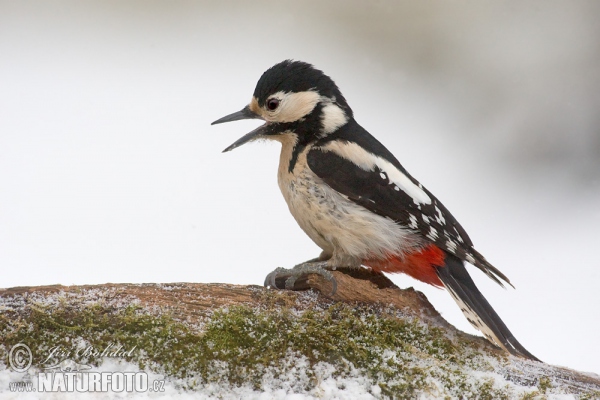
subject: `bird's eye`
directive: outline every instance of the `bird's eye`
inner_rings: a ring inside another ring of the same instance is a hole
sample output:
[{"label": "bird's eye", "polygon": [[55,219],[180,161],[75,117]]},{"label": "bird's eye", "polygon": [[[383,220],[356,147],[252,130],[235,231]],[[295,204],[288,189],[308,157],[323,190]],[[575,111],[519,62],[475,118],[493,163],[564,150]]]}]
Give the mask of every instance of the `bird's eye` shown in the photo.
[{"label": "bird's eye", "polygon": [[278,107],[280,102],[279,100],[275,98],[272,98],[266,101],[268,102],[266,103],[268,110],[273,111]]}]

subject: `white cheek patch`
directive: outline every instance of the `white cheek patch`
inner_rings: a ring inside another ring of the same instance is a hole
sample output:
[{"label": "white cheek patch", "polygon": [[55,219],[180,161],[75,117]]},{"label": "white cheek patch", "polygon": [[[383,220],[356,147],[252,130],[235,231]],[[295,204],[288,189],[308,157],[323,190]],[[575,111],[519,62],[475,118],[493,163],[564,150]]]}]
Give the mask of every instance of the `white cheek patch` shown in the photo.
[{"label": "white cheek patch", "polygon": [[278,92],[269,97],[280,99],[280,105],[276,110],[263,112],[264,119],[271,122],[282,122],[284,123],[297,121],[311,112],[319,102],[321,97],[317,92],[311,91],[303,91],[305,92],[292,93]]},{"label": "white cheek patch", "polygon": [[388,161],[365,150],[357,144],[352,142],[343,142],[335,140],[328,143],[321,148],[326,151],[331,151],[340,156],[350,161],[365,171],[372,171],[377,167],[388,176],[391,184],[394,184],[412,198],[415,204],[431,204],[432,200],[423,189],[413,182],[403,173]]}]

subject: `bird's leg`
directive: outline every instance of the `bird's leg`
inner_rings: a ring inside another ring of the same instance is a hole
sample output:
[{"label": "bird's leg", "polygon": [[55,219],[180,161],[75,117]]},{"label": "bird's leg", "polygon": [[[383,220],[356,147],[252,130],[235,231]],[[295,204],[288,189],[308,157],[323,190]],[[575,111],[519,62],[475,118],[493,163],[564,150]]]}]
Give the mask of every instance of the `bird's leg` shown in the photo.
[{"label": "bird's leg", "polygon": [[279,288],[276,282],[278,280],[285,279],[285,289],[290,290],[294,290],[295,283],[300,278],[310,274],[317,274],[322,276],[331,282],[332,286],[332,296],[337,290],[337,283],[333,275],[329,270],[330,267],[326,261],[319,257],[297,265],[290,269],[282,268],[280,267],[269,273],[265,279],[264,286],[267,287]]}]

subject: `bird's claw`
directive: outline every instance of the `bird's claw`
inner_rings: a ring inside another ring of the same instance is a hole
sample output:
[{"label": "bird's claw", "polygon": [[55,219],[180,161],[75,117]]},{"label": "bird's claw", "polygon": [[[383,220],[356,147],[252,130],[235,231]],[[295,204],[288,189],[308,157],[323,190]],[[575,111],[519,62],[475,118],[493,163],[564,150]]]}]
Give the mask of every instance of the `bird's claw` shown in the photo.
[{"label": "bird's claw", "polygon": [[276,283],[277,278],[285,278],[285,290],[293,290],[297,279],[308,274],[316,274],[320,275],[329,281],[332,285],[332,290],[331,295],[335,294],[337,290],[337,282],[332,272],[326,269],[326,262],[311,262],[297,265],[290,269],[280,267],[269,273],[265,279],[264,284],[265,287],[279,288]]},{"label": "bird's claw", "polygon": [[278,288],[276,283],[276,279],[279,275],[289,271],[291,270],[283,268],[282,267],[278,267],[267,275],[264,282],[264,286],[267,287]]}]

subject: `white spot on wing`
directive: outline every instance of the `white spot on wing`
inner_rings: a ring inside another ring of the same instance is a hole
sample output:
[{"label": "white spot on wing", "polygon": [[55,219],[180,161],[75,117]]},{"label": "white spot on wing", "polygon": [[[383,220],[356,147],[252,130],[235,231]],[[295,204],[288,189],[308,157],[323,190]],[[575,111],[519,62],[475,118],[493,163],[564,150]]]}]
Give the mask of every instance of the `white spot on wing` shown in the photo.
[{"label": "white spot on wing", "polygon": [[409,214],[409,227],[413,229],[417,229],[418,228],[418,224],[417,219],[413,214]]},{"label": "white spot on wing", "polygon": [[403,173],[388,161],[365,150],[357,144],[352,142],[343,142],[335,140],[328,143],[321,148],[326,151],[331,151],[344,158],[366,171],[373,171],[376,167],[385,172],[390,181],[401,189],[412,198],[416,205],[425,204],[431,204],[431,199],[424,190],[414,183]]},{"label": "white spot on wing", "polygon": [[437,214],[436,219],[437,222],[441,225],[445,225],[445,219],[441,211],[436,204],[435,209]]},{"label": "white spot on wing", "polygon": [[468,253],[467,255],[466,253],[466,261],[472,264],[475,264],[476,262],[476,261],[472,254]]},{"label": "white spot on wing", "polygon": [[455,253],[457,248],[457,243],[449,239],[446,241],[446,245],[447,249],[453,253]]},{"label": "white spot on wing", "polygon": [[437,231],[434,227],[430,227],[430,231],[426,236],[430,239],[434,241],[437,240],[438,236],[438,232]]}]

